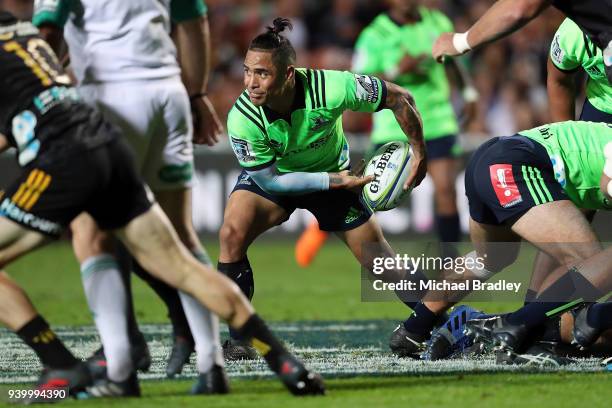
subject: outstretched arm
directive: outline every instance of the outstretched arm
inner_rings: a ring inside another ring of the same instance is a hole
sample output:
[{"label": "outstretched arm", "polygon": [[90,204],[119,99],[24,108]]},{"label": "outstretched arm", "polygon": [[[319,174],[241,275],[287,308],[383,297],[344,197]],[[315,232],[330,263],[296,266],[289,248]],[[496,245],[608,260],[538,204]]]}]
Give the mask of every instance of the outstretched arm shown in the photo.
[{"label": "outstretched arm", "polygon": [[425,177],[427,168],[426,148],[423,136],[423,130],[422,121],[413,97],[409,91],[393,83],[385,81],[387,92],[384,108],[392,110],[396,119],[403,131],[407,136],[411,145],[413,154],[411,165],[411,173],[404,186],[405,190],[418,186]]},{"label": "outstretched arm", "polygon": [[472,49],[494,41],[519,29],[533,19],[551,4],[552,0],[499,0],[465,33],[444,33],[440,35],[434,44],[432,50],[433,57],[440,63],[445,55],[452,56],[464,54]]}]

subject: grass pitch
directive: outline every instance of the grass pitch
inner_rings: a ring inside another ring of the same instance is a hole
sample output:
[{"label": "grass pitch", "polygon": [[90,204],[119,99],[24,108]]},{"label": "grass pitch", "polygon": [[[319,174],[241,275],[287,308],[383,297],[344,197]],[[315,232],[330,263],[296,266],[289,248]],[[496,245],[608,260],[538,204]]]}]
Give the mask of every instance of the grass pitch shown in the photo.
[{"label": "grass pitch", "polygon": [[[163,306],[150,289],[134,277],[134,289],[137,315],[150,346],[154,362],[150,373],[141,375],[143,394],[142,399],[68,402],[82,406],[193,406],[205,404],[218,407],[241,406],[390,406],[400,404],[414,406],[518,406],[608,406],[612,392],[612,377],[598,367],[595,360],[587,360],[558,372],[536,372],[496,365],[491,358],[430,363],[398,359],[388,353],[386,343],[389,334],[398,320],[407,317],[407,308],[398,302],[361,303],[359,266],[340,242],[330,242],[309,269],[300,269],[294,265],[292,243],[262,242],[255,243],[249,254],[256,278],[255,306],[263,317],[272,322],[274,330],[312,367],[323,373],[327,380],[329,395],[323,398],[296,399],[288,395],[277,381],[273,379],[262,361],[228,364],[228,371],[232,380],[233,394],[222,397],[191,397],[186,395],[195,375],[193,364],[189,365],[180,380],[162,380],[170,339]],[[77,265],[67,244],[55,244],[25,258],[8,269],[11,275],[25,287],[37,307],[76,354],[85,357],[97,346],[97,339],[83,294]],[[0,405],[6,398],[8,389],[24,389],[36,376],[39,366],[34,354],[12,334],[0,330]],[[508,310],[518,305],[510,303],[488,303],[478,305],[489,311]],[[214,259],[217,249],[213,247],[210,252]]]}]

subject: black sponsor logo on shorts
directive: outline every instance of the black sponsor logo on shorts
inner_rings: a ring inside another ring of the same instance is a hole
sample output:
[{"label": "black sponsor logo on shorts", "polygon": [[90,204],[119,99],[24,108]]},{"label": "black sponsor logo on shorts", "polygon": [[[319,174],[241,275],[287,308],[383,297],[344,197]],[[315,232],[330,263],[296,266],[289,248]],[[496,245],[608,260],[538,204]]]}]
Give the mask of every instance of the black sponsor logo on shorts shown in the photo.
[{"label": "black sponsor logo on shorts", "polygon": [[12,220],[38,231],[51,235],[60,235],[62,231],[62,226],[53,222],[39,217],[33,214],[24,211],[14,204],[9,198],[5,198],[0,205],[0,216],[4,216]]}]

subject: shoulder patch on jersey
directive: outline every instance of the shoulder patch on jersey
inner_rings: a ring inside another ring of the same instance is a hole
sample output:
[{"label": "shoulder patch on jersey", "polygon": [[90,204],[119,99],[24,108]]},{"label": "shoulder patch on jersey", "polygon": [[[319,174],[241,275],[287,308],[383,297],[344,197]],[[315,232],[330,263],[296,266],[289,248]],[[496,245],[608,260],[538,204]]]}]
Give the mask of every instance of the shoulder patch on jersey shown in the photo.
[{"label": "shoulder patch on jersey", "polygon": [[558,34],[554,36],[551,48],[551,59],[557,64],[555,65],[559,65],[563,64],[565,53],[561,47],[560,45],[559,38],[559,34]]},{"label": "shoulder patch on jersey", "polygon": [[256,157],[252,150],[248,141],[235,137],[230,135],[231,146],[235,154],[240,162],[251,162],[256,160]]},{"label": "shoulder patch on jersey", "polygon": [[373,103],[377,101],[379,96],[379,88],[378,83],[372,76],[366,75],[355,74],[355,80],[356,84],[355,93],[356,98],[360,100],[364,100]]}]

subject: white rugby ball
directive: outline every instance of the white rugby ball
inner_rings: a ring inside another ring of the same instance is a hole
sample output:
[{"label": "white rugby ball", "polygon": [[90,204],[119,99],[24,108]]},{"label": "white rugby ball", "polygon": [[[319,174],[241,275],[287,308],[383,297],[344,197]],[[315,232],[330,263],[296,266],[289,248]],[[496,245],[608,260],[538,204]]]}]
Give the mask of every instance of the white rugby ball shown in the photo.
[{"label": "white rugby ball", "polygon": [[362,198],[365,204],[370,207],[373,211],[386,211],[397,207],[410,191],[404,191],[403,186],[409,175],[412,152],[410,145],[406,142],[390,142],[380,147],[369,161],[364,173],[365,176],[374,176],[374,180],[364,186],[362,192]]}]

